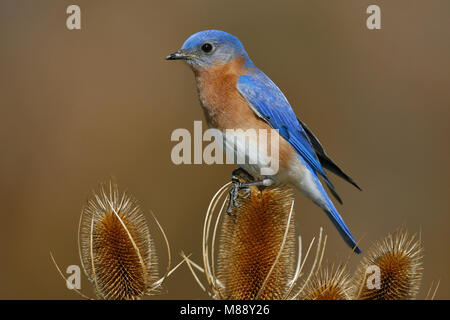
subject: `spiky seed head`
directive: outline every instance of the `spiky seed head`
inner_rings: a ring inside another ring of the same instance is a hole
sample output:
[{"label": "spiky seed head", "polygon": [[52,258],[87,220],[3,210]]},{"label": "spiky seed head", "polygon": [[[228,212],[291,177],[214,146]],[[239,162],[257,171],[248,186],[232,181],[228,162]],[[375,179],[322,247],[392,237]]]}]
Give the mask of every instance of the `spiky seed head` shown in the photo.
[{"label": "spiky seed head", "polygon": [[139,299],[146,293],[151,284],[158,279],[158,269],[157,258],[153,242],[142,210],[137,201],[125,192],[120,195],[117,184],[111,181],[108,186],[101,184],[99,189],[88,201],[87,205],[83,208],[80,223],[80,256],[85,273],[94,286],[97,295],[103,299]]},{"label": "spiky seed head", "polygon": [[322,269],[315,273],[305,286],[305,287],[300,298],[304,300],[349,300],[350,298],[351,284],[349,276],[344,265],[334,268],[333,266]]},{"label": "spiky seed head", "polygon": [[[410,236],[405,230],[399,230],[393,234],[388,235],[385,239],[376,243],[369,251],[368,256],[364,258],[357,270],[354,280],[353,290],[355,299],[368,300],[393,300],[414,299],[419,290],[423,269],[423,248],[421,242],[417,239],[416,235]],[[378,290],[375,276],[378,269],[380,277],[379,288]]]},{"label": "spiky seed head", "polygon": [[[235,208],[231,216],[226,215],[221,227],[220,246],[218,256],[218,278],[224,288],[221,296],[227,299],[282,299],[286,294],[289,287],[289,282],[293,277],[296,261],[296,236],[293,217],[289,220],[293,198],[291,189],[287,187],[266,188],[261,191],[252,186],[251,195],[246,199],[240,197],[239,202],[243,207]],[[283,250],[279,251],[288,225],[289,227]],[[278,263],[274,264],[279,253]],[[267,279],[273,265],[275,266]]]}]

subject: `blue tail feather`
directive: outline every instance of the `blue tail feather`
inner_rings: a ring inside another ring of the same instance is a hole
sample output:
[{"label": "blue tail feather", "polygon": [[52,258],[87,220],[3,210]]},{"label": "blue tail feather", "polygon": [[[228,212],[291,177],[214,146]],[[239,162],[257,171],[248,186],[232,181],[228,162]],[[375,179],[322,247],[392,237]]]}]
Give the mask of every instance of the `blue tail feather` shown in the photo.
[{"label": "blue tail feather", "polygon": [[324,210],[344,240],[350,248],[354,249],[355,252],[359,254],[362,252],[360,248],[356,245],[356,242],[337,211],[333,206],[333,209],[328,211]]},{"label": "blue tail feather", "polygon": [[[316,174],[313,174],[316,185],[322,195],[324,200],[325,200],[326,208],[323,208],[343,239],[347,244],[350,248],[354,249],[354,251],[358,254],[362,252],[360,248],[356,245],[356,242],[353,237],[350,231],[347,227],[345,223],[337,210],[328,196],[319,179]],[[312,172],[311,168],[309,168]]]}]

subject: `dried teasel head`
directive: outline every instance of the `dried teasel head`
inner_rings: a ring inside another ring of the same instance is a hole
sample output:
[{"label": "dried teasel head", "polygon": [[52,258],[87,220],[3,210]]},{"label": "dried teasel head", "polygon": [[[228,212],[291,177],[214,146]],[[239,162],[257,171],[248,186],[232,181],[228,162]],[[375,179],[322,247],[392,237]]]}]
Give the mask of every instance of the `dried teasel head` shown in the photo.
[{"label": "dried teasel head", "polygon": [[[354,278],[354,299],[369,300],[392,300],[413,299],[418,292],[423,270],[422,262],[423,256],[423,248],[421,242],[415,235],[411,236],[405,231],[399,230],[374,245],[369,251],[369,255],[365,257],[358,268]],[[377,284],[377,276],[379,276],[379,281]]]},{"label": "dried teasel head", "polygon": [[341,266],[335,267],[331,266],[331,267],[322,269],[313,275],[311,279],[302,292],[301,299],[306,300],[350,300],[351,298],[350,294],[351,290],[351,283],[348,272],[346,270],[346,266]]},{"label": "dried teasel head", "polygon": [[294,275],[296,260],[296,237],[294,221],[291,213],[293,198],[291,190],[286,187],[278,188],[266,188],[261,191],[253,187],[249,198],[240,200],[241,208],[234,208],[233,215],[225,216],[221,227],[220,248],[218,255],[218,265],[217,270],[218,278],[224,287],[222,294],[226,299],[282,299],[289,288],[289,282]]},{"label": "dried teasel head", "polygon": [[103,299],[138,299],[149,292],[158,279],[158,264],[154,244],[142,210],[137,201],[125,192],[120,194],[116,183],[110,182],[108,186],[101,185],[99,191],[95,192],[81,213],[79,234],[80,256],[85,273],[94,286],[97,295]]},{"label": "dried teasel head", "polygon": [[[302,257],[301,236],[296,234],[293,218],[293,211],[294,203],[291,189],[284,187],[265,188],[261,190],[252,187],[250,197],[239,199],[240,208],[234,208],[233,214],[229,216],[224,213],[224,207],[228,203],[227,190],[231,182],[219,189],[212,199],[207,211],[204,224],[202,249],[203,255],[203,268],[182,254],[199,286],[212,297],[216,299],[298,299],[312,275],[320,266],[326,242],[323,238],[321,228],[314,261],[302,288],[298,288],[306,260],[315,241],[315,237],[311,242],[303,258]],[[208,286],[204,286],[196,274],[194,268],[205,275]],[[216,238],[220,231],[220,238],[216,249]],[[295,251],[298,239],[298,253]]]}]

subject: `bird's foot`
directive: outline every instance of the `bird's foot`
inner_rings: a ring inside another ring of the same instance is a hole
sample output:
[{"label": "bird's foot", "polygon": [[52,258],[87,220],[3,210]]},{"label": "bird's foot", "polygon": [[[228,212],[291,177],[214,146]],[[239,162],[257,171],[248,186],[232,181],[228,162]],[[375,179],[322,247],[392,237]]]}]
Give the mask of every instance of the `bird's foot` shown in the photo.
[{"label": "bird's foot", "polygon": [[245,194],[240,197],[244,198],[248,198],[251,194],[251,190],[249,186],[246,186],[246,183],[238,181],[233,181],[232,187],[231,188],[229,192],[229,200],[226,212],[227,212],[228,216],[232,214],[232,207],[238,208],[242,207],[242,205],[238,203],[237,199],[239,198],[239,193],[244,190]]},{"label": "bird's foot", "polygon": [[[251,195],[251,191],[250,186],[269,186],[273,184],[273,180],[268,178],[264,179],[260,181],[254,181],[254,178],[244,170],[241,169],[240,173],[243,173],[250,177],[252,181],[248,182],[241,182],[236,172],[238,170],[233,171],[232,180],[233,184],[229,192],[229,200],[226,212],[230,216],[232,213],[232,207],[239,208],[243,206],[237,202],[239,197],[246,199]],[[245,191],[245,194],[240,196],[241,191]]]}]

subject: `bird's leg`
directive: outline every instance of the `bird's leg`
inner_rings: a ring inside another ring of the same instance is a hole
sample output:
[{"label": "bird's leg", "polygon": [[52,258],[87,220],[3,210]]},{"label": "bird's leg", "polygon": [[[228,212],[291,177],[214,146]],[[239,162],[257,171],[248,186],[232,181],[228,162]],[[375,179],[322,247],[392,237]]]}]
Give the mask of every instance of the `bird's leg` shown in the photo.
[{"label": "bird's leg", "polygon": [[[229,192],[229,197],[230,197],[226,212],[230,216],[232,213],[232,207],[240,208],[243,205],[239,205],[237,201],[240,191],[244,190],[247,193],[242,197],[247,198],[251,195],[251,186],[269,186],[273,184],[273,180],[269,178],[264,179],[259,181],[254,181],[254,178],[247,172],[244,169],[240,168],[233,171],[232,180],[233,184]],[[247,175],[253,181],[247,182],[241,182],[238,177],[238,173],[243,173]]]},{"label": "bird's leg", "polygon": [[238,206],[236,200],[238,196],[238,192],[241,190],[245,190],[246,194],[242,197],[247,199],[250,195],[250,188],[239,188],[238,185],[242,181],[240,180],[244,180],[244,182],[251,182],[255,181],[255,178],[249,173],[244,169],[240,167],[232,171],[232,177],[233,187],[231,191],[230,189],[230,200],[227,211],[228,213],[231,209],[231,200],[232,198],[235,206],[236,207]]}]

